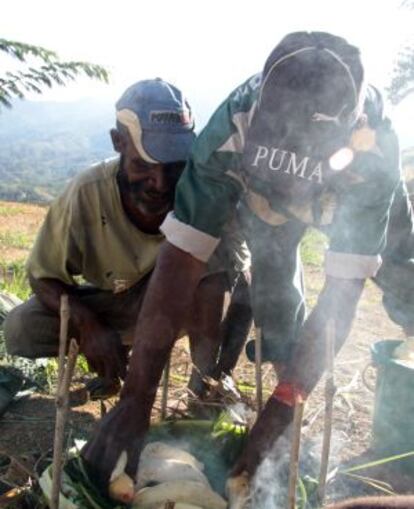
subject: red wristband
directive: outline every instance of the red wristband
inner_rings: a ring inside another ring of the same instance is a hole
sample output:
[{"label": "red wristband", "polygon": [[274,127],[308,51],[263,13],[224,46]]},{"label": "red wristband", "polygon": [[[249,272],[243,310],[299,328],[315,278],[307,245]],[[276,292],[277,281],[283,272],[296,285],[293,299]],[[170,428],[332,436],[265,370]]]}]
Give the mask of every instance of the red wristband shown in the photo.
[{"label": "red wristband", "polygon": [[308,394],[299,387],[291,383],[283,382],[277,385],[271,397],[282,403],[291,407],[295,406],[296,403],[300,403],[306,401]]}]

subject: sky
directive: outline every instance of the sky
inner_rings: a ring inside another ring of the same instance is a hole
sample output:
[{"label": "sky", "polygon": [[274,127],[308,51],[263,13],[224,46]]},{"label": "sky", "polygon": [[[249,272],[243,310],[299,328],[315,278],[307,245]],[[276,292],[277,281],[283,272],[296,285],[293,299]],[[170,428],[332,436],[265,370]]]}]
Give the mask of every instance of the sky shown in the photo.
[{"label": "sky", "polygon": [[[211,0],[203,3],[199,0],[118,0],[110,2],[91,0],[14,0],[3,5],[0,23],[0,37],[40,45],[56,51],[63,60],[86,60],[106,66],[111,71],[111,86],[106,86],[88,80],[44,93],[42,100],[68,100],[82,96],[107,97],[114,101],[128,85],[139,79],[161,77],[172,82],[185,92],[197,115],[197,111],[210,114],[234,87],[261,69],[268,54],[286,33],[297,30],[325,30],[343,36],[361,48],[370,80],[381,87],[386,86],[394,58],[402,44],[413,34],[414,10],[398,8],[402,0],[270,0]],[[410,109],[414,118],[414,101],[409,100]],[[7,68],[8,63],[0,59],[0,68]]]}]

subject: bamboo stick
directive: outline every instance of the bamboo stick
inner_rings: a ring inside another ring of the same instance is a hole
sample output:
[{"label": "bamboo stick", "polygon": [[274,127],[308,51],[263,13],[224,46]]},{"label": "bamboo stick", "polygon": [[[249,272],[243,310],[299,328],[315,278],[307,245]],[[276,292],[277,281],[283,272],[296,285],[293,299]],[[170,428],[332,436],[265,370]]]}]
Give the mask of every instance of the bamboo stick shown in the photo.
[{"label": "bamboo stick", "polygon": [[51,509],[59,509],[59,500],[63,462],[64,435],[69,405],[69,389],[79,349],[75,339],[71,339],[66,365],[62,369],[62,380],[57,390],[56,401],[56,418],[54,440],[54,445],[52,469],[52,474],[53,478],[52,483],[51,503],[50,505]]},{"label": "bamboo stick", "polygon": [[171,357],[169,354],[167,362],[164,369],[162,385],[161,411],[161,419],[163,420],[165,419],[167,414],[168,392],[170,372]]},{"label": "bamboo stick", "polygon": [[304,401],[301,399],[296,401],[294,411],[294,415],[292,427],[292,439],[289,469],[288,499],[288,509],[295,509],[296,503],[296,486],[298,477],[301,434],[302,423],[304,408]]},{"label": "bamboo stick", "polygon": [[258,414],[261,413],[263,406],[262,375],[262,371],[261,367],[262,361],[262,332],[260,327],[255,327],[255,366],[256,388],[256,398]]},{"label": "bamboo stick", "polygon": [[326,372],[325,395],[324,430],[321,458],[321,462],[318,489],[317,491],[319,502],[322,506],[325,498],[326,482],[328,471],[332,429],[332,422],[334,395],[336,390],[334,376],[335,342],[335,321],[332,319],[328,321],[326,331]]}]

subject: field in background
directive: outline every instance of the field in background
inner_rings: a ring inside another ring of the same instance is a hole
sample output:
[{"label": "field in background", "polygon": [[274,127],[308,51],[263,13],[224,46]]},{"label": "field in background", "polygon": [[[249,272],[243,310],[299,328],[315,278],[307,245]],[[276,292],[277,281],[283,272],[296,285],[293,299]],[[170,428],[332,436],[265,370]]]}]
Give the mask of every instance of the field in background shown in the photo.
[{"label": "field in background", "polygon": [[47,211],[47,207],[43,206],[11,202],[0,202],[0,290],[7,291],[15,294],[24,300],[29,294],[29,290],[26,279],[24,265],[37,233]]}]

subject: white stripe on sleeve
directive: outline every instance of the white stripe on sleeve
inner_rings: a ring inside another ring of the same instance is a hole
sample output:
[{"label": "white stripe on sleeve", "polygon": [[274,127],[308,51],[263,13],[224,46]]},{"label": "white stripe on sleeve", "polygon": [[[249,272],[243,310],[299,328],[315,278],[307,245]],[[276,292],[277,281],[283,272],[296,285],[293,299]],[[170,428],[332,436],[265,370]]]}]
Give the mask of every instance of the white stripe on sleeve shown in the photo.
[{"label": "white stripe on sleeve", "polygon": [[165,219],[160,228],[169,242],[178,248],[190,254],[202,262],[207,262],[221,240],[216,238],[178,220],[175,216],[173,212],[170,212]]},{"label": "white stripe on sleeve", "polygon": [[357,254],[336,252],[328,250],[325,254],[325,271],[326,275],[343,279],[364,279],[374,277],[377,273],[381,265],[382,260],[380,255],[361,255]]}]

